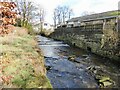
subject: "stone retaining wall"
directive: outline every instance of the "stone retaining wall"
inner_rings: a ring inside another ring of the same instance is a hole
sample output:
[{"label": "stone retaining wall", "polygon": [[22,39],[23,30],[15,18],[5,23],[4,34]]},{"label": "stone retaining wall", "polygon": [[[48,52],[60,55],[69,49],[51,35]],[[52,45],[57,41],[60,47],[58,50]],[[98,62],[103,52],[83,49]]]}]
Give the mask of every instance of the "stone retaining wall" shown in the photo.
[{"label": "stone retaining wall", "polygon": [[81,30],[81,27],[75,27],[77,28],[73,27],[72,28],[70,27],[61,27],[56,29],[55,32],[50,35],[50,37],[51,37],[58,40],[62,40],[72,44],[76,46],[86,50],[88,49],[92,52],[99,55],[110,58],[116,60],[120,60],[120,42],[119,35],[120,35],[117,29],[116,23],[115,23],[111,21],[110,22],[106,22],[103,26],[103,29],[87,29]]}]

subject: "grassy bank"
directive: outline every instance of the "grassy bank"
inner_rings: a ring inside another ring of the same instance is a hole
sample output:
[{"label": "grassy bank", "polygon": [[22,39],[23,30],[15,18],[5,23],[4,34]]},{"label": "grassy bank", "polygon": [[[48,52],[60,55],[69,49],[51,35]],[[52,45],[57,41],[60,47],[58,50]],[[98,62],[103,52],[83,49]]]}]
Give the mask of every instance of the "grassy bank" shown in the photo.
[{"label": "grassy bank", "polygon": [[46,76],[46,70],[44,66],[44,59],[42,54],[41,53],[40,49],[38,49],[37,44],[38,43],[34,40],[34,36],[30,36],[27,32],[27,30],[23,28],[15,27],[15,31],[12,33],[6,36],[2,37],[0,37],[0,88],[35,88],[50,88],[52,87],[49,81]]}]

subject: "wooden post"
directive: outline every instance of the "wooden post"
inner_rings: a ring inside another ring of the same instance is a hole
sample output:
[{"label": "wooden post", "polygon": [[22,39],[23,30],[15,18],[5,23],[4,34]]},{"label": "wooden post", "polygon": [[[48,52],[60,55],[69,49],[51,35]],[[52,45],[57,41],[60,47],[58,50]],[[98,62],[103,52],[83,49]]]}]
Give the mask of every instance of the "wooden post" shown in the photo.
[{"label": "wooden post", "polygon": [[104,31],[106,23],[106,19],[104,19],[103,22],[103,28],[102,28]]},{"label": "wooden post", "polygon": [[117,19],[117,30],[120,34],[120,16],[118,16]]}]

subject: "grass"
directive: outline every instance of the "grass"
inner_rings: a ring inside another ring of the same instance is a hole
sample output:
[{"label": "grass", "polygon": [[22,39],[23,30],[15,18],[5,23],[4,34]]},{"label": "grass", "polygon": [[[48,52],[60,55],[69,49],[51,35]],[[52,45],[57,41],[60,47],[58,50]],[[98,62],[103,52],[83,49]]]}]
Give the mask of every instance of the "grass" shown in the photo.
[{"label": "grass", "polygon": [[[16,31],[16,32],[3,37],[0,37],[0,83],[2,83],[2,87],[0,87],[1,88],[52,88],[52,87],[49,81],[46,76],[46,70],[44,66],[44,60],[43,56],[40,52],[42,52],[38,49],[37,45],[37,43],[34,39],[34,36],[30,36],[30,35],[26,33],[28,31],[24,31],[27,29],[19,28],[17,26]],[[21,34],[21,32],[23,29],[24,34]],[[18,30],[22,30],[20,32],[20,34]],[[39,51],[39,54],[38,52]]]}]

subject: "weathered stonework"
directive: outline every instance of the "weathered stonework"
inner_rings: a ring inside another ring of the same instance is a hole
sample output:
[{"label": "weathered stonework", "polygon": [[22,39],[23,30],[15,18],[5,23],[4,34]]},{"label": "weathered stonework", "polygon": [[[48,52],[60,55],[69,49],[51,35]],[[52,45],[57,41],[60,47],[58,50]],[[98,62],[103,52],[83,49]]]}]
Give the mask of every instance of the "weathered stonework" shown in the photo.
[{"label": "weathered stonework", "polygon": [[[87,50],[87,49],[91,50],[91,52],[95,53],[102,56],[110,58],[116,60],[120,60],[120,35],[119,37],[120,33],[118,32],[120,32],[117,26],[118,26],[118,23],[115,21],[118,20],[114,18],[112,19],[106,19],[102,21],[102,23],[98,21],[96,23],[92,21],[85,23],[87,22],[83,22],[80,27],[61,27],[56,29],[55,32],[50,35],[50,37],[54,38],[55,39],[62,40],[72,44],[83,49]],[[83,25],[85,26],[82,26]]]}]

